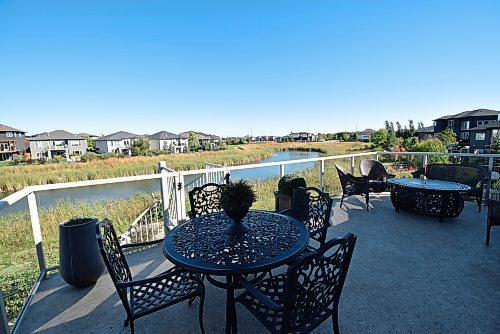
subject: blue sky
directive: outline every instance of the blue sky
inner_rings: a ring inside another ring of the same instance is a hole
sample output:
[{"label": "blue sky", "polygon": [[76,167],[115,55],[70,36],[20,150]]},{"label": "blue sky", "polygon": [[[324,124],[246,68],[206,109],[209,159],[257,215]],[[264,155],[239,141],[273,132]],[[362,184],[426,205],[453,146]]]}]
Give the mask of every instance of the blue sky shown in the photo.
[{"label": "blue sky", "polygon": [[500,109],[500,0],[440,1],[358,1],[354,0],[336,1],[188,1],[91,1],[42,1],[0,0],[0,123],[23,129],[30,134],[57,129],[98,134],[107,134],[121,130],[142,134],[164,130],[176,133],[190,129],[226,136],[275,134],[282,135],[294,131],[327,132],[383,127],[385,120],[405,122],[409,119],[431,125],[432,118],[479,108]]}]

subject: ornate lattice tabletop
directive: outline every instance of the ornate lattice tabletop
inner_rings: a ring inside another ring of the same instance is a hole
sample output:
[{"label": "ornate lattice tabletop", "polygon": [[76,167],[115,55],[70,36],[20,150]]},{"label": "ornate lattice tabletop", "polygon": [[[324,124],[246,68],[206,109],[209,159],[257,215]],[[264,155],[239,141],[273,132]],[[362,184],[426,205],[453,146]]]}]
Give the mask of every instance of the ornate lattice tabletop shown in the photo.
[{"label": "ornate lattice tabletop", "polygon": [[391,201],[397,212],[401,209],[427,215],[437,216],[441,222],[446,218],[453,218],[459,216],[463,209],[464,203],[462,192],[470,190],[469,186],[459,183],[435,180],[424,180],[412,178],[396,178],[387,180],[391,187]]},{"label": "ornate lattice tabletop", "polygon": [[171,261],[176,264],[197,272],[216,275],[229,275],[262,272],[277,267],[287,262],[304,250],[307,245],[309,238],[308,232],[303,223],[291,217],[271,212],[251,210],[243,220],[251,228],[246,234],[238,236],[231,236],[226,231],[228,224],[232,224],[232,220],[226,216],[224,212],[203,215],[175,228],[166,236],[163,246],[164,255]]}]

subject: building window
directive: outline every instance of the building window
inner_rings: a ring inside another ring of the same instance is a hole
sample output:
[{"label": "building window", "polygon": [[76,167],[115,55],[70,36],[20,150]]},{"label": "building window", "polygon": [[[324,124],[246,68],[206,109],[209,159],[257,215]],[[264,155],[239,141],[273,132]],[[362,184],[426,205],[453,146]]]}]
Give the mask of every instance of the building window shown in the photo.
[{"label": "building window", "polygon": [[488,124],[484,122],[487,122],[485,121],[483,122],[482,120],[478,120],[477,122],[477,126],[482,126],[484,124]]},{"label": "building window", "polygon": [[475,140],[480,141],[485,140],[485,133],[476,133],[475,138]]},{"label": "building window", "polygon": [[453,127],[454,125],[454,120],[448,120],[448,127]]},{"label": "building window", "polygon": [[71,140],[70,142],[71,146],[78,146],[80,145],[80,141],[78,140]]},{"label": "building window", "polygon": [[482,123],[485,125],[489,124],[490,123],[494,121],[486,120]]},{"label": "building window", "polygon": [[469,132],[461,132],[460,138],[462,139],[460,140],[468,140],[469,138]]},{"label": "building window", "polygon": [[463,121],[461,124],[461,130],[468,130],[469,128],[469,126],[470,122],[468,121]]},{"label": "building window", "polygon": [[6,132],[6,137],[13,137],[13,133],[11,132]]}]

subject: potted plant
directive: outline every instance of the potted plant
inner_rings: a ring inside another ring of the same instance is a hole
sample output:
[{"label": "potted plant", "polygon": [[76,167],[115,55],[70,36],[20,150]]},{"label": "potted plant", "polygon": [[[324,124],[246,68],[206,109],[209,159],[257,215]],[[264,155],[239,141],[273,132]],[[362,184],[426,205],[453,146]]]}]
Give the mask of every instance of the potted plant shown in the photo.
[{"label": "potted plant", "polygon": [[95,284],[105,268],[98,247],[95,234],[96,224],[99,220],[95,217],[74,217],[69,220],[64,222],[59,225],[59,270],[62,277],[68,284],[77,287],[86,287]]},{"label": "potted plant", "polygon": [[248,212],[250,208],[255,201],[256,197],[252,187],[247,181],[241,180],[231,183],[224,186],[221,191],[220,204],[226,215],[234,221],[227,229],[228,233],[234,235],[244,234],[249,230],[248,226],[242,222],[242,220]]},{"label": "potted plant", "polygon": [[287,209],[291,208],[291,197],[293,193],[293,189],[300,187],[306,187],[306,182],[304,178],[300,174],[292,173],[291,174],[287,174],[280,178],[278,184],[278,192],[274,191],[275,199],[275,211],[279,212]]},{"label": "potted plant", "polygon": [[[495,182],[492,182],[492,183],[490,191],[490,199],[496,200],[500,200],[500,180],[498,179],[494,180],[494,179],[491,180]],[[495,173],[494,171],[492,174]]]}]

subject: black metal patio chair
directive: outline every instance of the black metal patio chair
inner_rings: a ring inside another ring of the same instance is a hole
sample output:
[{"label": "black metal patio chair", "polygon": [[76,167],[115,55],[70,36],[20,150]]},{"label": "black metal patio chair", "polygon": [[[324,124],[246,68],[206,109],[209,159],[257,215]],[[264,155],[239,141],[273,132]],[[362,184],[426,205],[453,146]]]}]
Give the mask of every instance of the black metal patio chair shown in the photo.
[{"label": "black metal patio chair", "polygon": [[486,200],[488,207],[487,221],[486,234],[486,243],[485,241],[486,246],[489,246],[490,242],[490,238],[491,230],[492,226],[500,226],[500,200],[487,199]]},{"label": "black metal patio chair", "polygon": [[388,187],[387,179],[394,178],[396,175],[388,173],[384,165],[377,160],[369,159],[365,159],[360,162],[359,167],[361,175],[368,178],[369,188],[370,191],[378,193],[386,191]]},{"label": "black metal patio chair", "polygon": [[360,177],[353,176],[353,175],[344,171],[342,167],[336,164],[335,164],[338,174],[342,189],[342,197],[340,205],[341,208],[345,197],[356,195],[361,195],[365,197],[366,207],[367,211],[369,211],[369,187],[368,178],[364,176]]},{"label": "black metal patio chair", "polygon": [[[328,230],[331,226],[330,221],[333,200],[328,193],[324,192],[317,188],[313,187],[308,187],[306,188],[300,187],[294,189],[291,201],[291,208],[285,213],[303,222],[308,229],[310,238],[315,241],[321,246],[325,243]],[[315,247],[309,244],[307,250],[308,251],[316,250],[320,247]]]},{"label": "black metal patio chair", "polygon": [[204,333],[203,318],[203,309],[205,294],[204,285],[200,277],[179,267],[174,267],[156,276],[134,281],[122,249],[128,246],[135,247],[152,244],[150,243],[137,243],[121,247],[111,221],[105,219],[101,222],[96,224],[96,237],[103,260],[127,314],[124,326],[130,325],[131,334],[134,334],[134,320],[186,300],[191,304],[196,297],[200,297],[199,312],[199,325],[202,333]]},{"label": "black metal patio chair", "polygon": [[309,333],[330,317],[332,318],[334,334],[340,333],[338,319],[338,307],[341,294],[351,260],[357,237],[349,232],[345,237],[328,241],[319,250],[299,257],[288,269],[286,273],[269,277],[263,280],[254,286],[241,276],[236,277],[245,290],[236,300],[244,306],[272,333]]},{"label": "black metal patio chair", "polygon": [[207,183],[200,187],[196,187],[192,189],[189,193],[189,198],[191,209],[189,216],[191,219],[205,214],[217,212],[222,211],[220,204],[220,198],[223,185],[218,184],[214,183]]}]

